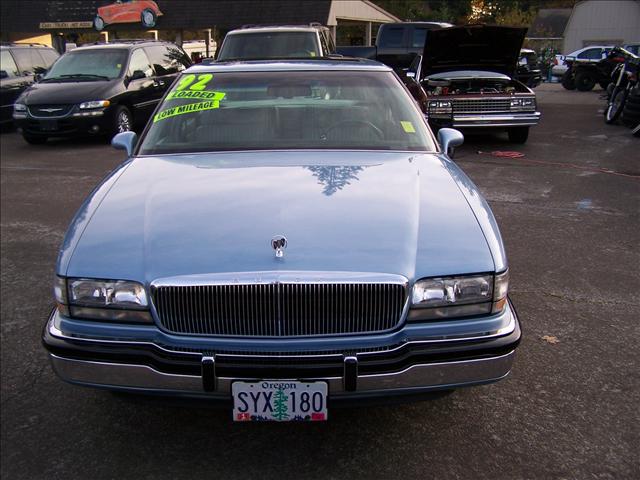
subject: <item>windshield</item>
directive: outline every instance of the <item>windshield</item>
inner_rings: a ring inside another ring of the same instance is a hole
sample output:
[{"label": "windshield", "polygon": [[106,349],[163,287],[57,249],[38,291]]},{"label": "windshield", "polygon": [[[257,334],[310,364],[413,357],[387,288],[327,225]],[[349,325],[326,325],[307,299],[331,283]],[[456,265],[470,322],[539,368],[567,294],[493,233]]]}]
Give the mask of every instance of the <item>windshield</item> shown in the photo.
[{"label": "windshield", "polygon": [[247,59],[299,58],[319,57],[318,47],[315,32],[256,32],[228,35],[225,39],[218,60]]},{"label": "windshield", "polygon": [[44,77],[44,81],[62,81],[68,79],[84,81],[108,80],[120,77],[126,67],[127,57],[127,50],[123,49],[89,49],[84,51],[80,50],[73,51],[62,56],[58,60]]},{"label": "windshield", "polygon": [[389,72],[341,71],[291,71],[287,72],[253,72],[186,74],[181,77],[158,108],[138,153],[145,154],[232,150],[326,149],[358,149],[432,151],[435,147],[422,116],[396,78]]}]

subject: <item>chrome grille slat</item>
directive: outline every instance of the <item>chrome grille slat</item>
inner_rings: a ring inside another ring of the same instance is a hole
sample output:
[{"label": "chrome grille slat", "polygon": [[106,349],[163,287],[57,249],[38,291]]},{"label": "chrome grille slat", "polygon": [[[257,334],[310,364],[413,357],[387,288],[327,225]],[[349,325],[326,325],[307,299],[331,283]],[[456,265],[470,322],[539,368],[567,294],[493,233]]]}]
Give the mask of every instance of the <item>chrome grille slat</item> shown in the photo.
[{"label": "chrome grille slat", "polygon": [[298,283],[242,284],[160,286],[152,288],[152,296],[156,312],[161,325],[170,332],[181,334],[189,334],[254,337],[288,337],[318,335],[335,335],[359,333],[372,333],[391,330],[400,323],[407,295],[406,285],[390,283],[338,283]]},{"label": "chrome grille slat", "polygon": [[27,107],[30,115],[35,118],[58,118],[67,116],[70,113],[74,106],[73,104],[43,104],[39,105],[30,105]]},{"label": "chrome grille slat", "polygon": [[471,114],[484,113],[506,113],[510,111],[511,98],[481,98],[479,99],[453,99],[453,113],[467,113]]}]

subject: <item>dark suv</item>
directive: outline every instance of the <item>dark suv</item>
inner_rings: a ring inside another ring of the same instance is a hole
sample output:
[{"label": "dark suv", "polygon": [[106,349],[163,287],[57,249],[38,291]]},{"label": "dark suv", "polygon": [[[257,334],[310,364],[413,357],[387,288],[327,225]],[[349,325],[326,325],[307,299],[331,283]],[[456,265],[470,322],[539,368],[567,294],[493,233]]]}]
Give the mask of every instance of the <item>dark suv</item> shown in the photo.
[{"label": "dark suv", "polygon": [[118,41],[117,43],[97,44],[76,49],[63,55],[39,82],[27,89],[15,102],[13,118],[22,131],[24,139],[31,144],[45,143],[48,137],[60,137],[84,134],[109,135],[131,130],[136,126],[144,125],[158,103],[177,75],[192,63],[182,49],[171,43],[155,41]]},{"label": "dark suv", "polygon": [[36,75],[44,73],[57,59],[60,55],[53,49],[41,44],[1,44],[0,49],[0,124],[4,125],[11,123],[14,102],[18,97],[29,85],[33,84]]}]

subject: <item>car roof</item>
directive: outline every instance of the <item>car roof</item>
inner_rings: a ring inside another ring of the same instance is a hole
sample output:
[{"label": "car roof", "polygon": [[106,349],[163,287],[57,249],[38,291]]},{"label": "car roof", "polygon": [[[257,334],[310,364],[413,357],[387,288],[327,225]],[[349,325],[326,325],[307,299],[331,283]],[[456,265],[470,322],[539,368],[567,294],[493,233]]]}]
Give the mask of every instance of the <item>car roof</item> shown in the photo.
[{"label": "car roof", "polygon": [[309,71],[326,70],[349,71],[377,71],[392,72],[391,68],[378,62],[370,60],[357,58],[327,59],[318,58],[318,59],[291,60],[291,59],[273,60],[227,61],[214,62],[197,64],[184,71],[187,73],[222,72],[259,72],[282,71]]},{"label": "car roof", "polygon": [[444,28],[454,27],[455,25],[447,22],[431,21],[413,21],[409,22],[402,22],[398,23],[392,22],[388,23],[384,23],[380,26],[386,26],[390,27],[397,26],[438,26]]},{"label": "car roof", "polygon": [[248,34],[259,32],[297,32],[301,31],[306,32],[315,32],[321,29],[327,27],[315,26],[293,26],[295,25],[288,26],[284,25],[282,26],[278,26],[246,27],[239,29],[233,30],[227,33],[227,35]]}]

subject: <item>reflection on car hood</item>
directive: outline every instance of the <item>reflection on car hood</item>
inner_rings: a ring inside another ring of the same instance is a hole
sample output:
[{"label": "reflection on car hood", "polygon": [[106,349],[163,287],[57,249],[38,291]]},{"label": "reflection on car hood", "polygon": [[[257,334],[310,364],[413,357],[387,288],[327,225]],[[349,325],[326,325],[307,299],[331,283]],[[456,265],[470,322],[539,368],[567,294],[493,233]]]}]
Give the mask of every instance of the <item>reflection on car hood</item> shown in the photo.
[{"label": "reflection on car hood", "polygon": [[88,101],[105,99],[111,97],[119,84],[122,80],[115,79],[108,81],[72,81],[36,83],[27,89],[22,95],[19,101],[28,105],[53,104],[75,104]]},{"label": "reflection on car hood", "polygon": [[502,73],[512,77],[516,69],[520,51],[527,29],[510,27],[478,25],[455,27],[428,31],[423,53],[422,70],[420,78],[424,78],[434,73],[459,70],[485,70]]},{"label": "reflection on car hood", "polygon": [[[433,154],[386,152],[363,152],[275,151],[139,157],[117,173],[96,195],[104,197],[90,199],[71,227],[61,254],[58,271],[69,276],[130,279],[150,282],[155,279],[178,275],[257,271],[351,271],[401,274],[410,279],[423,276],[492,271],[494,267],[492,256],[480,226],[454,178],[448,161]],[[289,240],[284,258],[276,258],[270,242],[275,235],[283,235]]]}]

